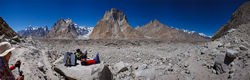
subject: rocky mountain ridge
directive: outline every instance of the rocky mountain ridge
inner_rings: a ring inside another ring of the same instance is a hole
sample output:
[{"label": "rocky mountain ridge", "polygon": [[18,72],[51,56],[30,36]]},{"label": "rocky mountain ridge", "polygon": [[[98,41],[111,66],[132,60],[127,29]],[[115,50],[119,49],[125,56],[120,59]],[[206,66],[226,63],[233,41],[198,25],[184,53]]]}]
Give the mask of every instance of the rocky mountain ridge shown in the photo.
[{"label": "rocky mountain ridge", "polygon": [[245,24],[249,24],[250,22],[250,13],[249,15],[250,11],[250,1],[249,1],[247,2],[246,2],[239,7],[233,14],[230,20],[224,25],[213,35],[212,39],[214,40],[219,38],[229,33],[227,32],[229,31],[240,27],[240,25]]},{"label": "rocky mountain ridge", "polygon": [[169,27],[161,23],[156,19],[154,21],[150,21],[148,24],[144,25],[141,27],[137,26],[136,29],[137,30],[143,34],[144,34],[145,37],[153,39],[157,39],[170,40],[181,40],[179,41],[188,40],[204,40],[209,39],[209,37],[202,35],[200,35],[200,34],[193,31],[191,31],[191,32],[187,30],[179,29],[173,27]]},{"label": "rocky mountain ridge", "polygon": [[76,25],[78,24],[73,23],[71,19],[64,19],[60,18],[62,19],[58,20],[46,36],[48,38],[64,39],[75,39],[88,38],[88,36],[92,31],[93,28],[89,27],[81,26]]},{"label": "rocky mountain ridge", "polygon": [[186,40],[207,40],[210,38],[203,35],[201,35],[198,33],[193,32],[191,33],[173,28],[169,28],[169,27],[161,23],[157,20],[151,21],[147,24],[141,27],[138,26],[134,29],[129,25],[125,14],[119,10],[114,8],[112,8],[109,12],[109,10],[105,13],[104,17],[100,20],[98,22],[90,36],[91,39],[151,39],[170,40],[181,40],[179,41]]},{"label": "rocky mountain ridge", "polygon": [[[21,30],[17,32],[17,33],[23,37],[23,38],[31,36],[31,37],[36,38],[46,38],[46,36],[50,30],[49,30],[47,26],[43,27],[32,27],[31,25],[29,26],[24,30]],[[74,26],[78,36],[78,39],[84,39],[88,38],[88,37],[92,31],[93,29],[92,27],[84,26],[78,26],[78,25],[74,23]]]},{"label": "rocky mountain ridge", "polygon": [[24,30],[21,30],[17,32],[20,36],[21,34],[21,37],[25,38],[26,37],[40,37],[41,38],[46,36],[49,31],[48,27],[47,26],[41,27],[32,27],[31,25],[29,26]]}]

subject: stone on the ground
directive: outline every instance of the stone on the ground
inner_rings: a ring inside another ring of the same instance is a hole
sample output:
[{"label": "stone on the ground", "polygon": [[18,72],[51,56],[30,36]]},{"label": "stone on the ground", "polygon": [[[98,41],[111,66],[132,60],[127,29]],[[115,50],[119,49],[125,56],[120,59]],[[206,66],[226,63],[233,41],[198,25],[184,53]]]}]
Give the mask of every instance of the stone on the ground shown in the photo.
[{"label": "stone on the ground", "polygon": [[8,36],[7,36],[3,34],[3,35],[0,36],[0,42],[4,42],[9,41]]},{"label": "stone on the ground", "polygon": [[241,45],[239,46],[240,50],[241,50],[245,51],[249,49],[243,45]]},{"label": "stone on the ground", "polygon": [[155,78],[155,76],[157,73],[153,67],[152,69],[138,70],[135,71],[135,77],[137,78],[142,77],[147,80],[154,80]]},{"label": "stone on the ground", "polygon": [[225,71],[223,67],[223,63],[217,62],[215,62],[213,67],[216,71],[217,74],[221,74],[226,72]]},{"label": "stone on the ground", "polygon": [[114,67],[115,73],[118,73],[123,72],[128,70],[128,65],[130,64],[126,63],[125,63],[121,61],[121,62],[115,64]]},{"label": "stone on the ground", "polygon": [[44,64],[40,62],[38,62],[37,67],[38,65],[38,69],[42,70],[44,66]]},{"label": "stone on the ground", "polygon": [[235,59],[237,55],[235,55],[239,52],[229,49],[227,49],[226,55],[224,61],[224,63],[228,65]]},{"label": "stone on the ground", "polygon": [[75,80],[112,80],[113,78],[113,76],[109,68],[102,63],[104,62],[102,62],[99,64],[95,64],[87,66],[78,65],[69,67],[64,66],[63,60],[60,58],[62,60],[56,60],[58,61],[53,64],[54,66],[54,70],[65,77],[66,79]]},{"label": "stone on the ground", "polygon": [[213,68],[216,72],[217,74],[221,74],[227,72],[228,70],[228,66],[225,64],[224,63],[223,59],[224,61],[224,55],[216,55],[215,60],[213,67]]},{"label": "stone on the ground", "polygon": [[138,70],[143,70],[147,68],[147,64],[143,64],[138,66]]}]

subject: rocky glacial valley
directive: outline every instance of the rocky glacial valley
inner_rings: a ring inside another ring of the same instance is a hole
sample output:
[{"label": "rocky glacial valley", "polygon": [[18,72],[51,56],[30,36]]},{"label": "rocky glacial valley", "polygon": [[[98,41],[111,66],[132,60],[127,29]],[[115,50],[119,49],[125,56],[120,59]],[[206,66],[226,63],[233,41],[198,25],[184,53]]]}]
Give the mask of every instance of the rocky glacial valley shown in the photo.
[{"label": "rocky glacial valley", "polygon": [[[13,65],[18,60],[22,61],[21,69],[23,72],[25,80],[104,80],[250,80],[250,9],[250,2],[246,2],[234,12],[231,19],[214,34],[211,39],[208,37],[197,33],[187,32],[184,30],[174,28],[170,28],[157,20],[151,21],[147,24],[141,27],[133,28],[128,24],[125,14],[118,10],[113,8],[110,10],[106,11],[104,17],[98,21],[96,26],[92,29],[81,31],[84,28],[75,27],[78,26],[69,19],[61,19],[57,21],[51,30],[45,29],[36,29],[38,32],[30,32],[20,31],[18,36],[1,17],[0,22],[0,34],[1,41],[9,41],[16,48],[13,52],[9,65]],[[65,52],[73,52],[78,48],[85,52],[86,50],[90,59],[94,58],[96,54],[99,54],[101,62],[100,64],[95,64],[87,66],[81,66],[79,63],[77,66],[65,67],[62,62],[63,56]],[[18,71],[14,70],[13,72],[16,77],[18,75]],[[84,38],[79,39],[79,36],[84,36]]]}]

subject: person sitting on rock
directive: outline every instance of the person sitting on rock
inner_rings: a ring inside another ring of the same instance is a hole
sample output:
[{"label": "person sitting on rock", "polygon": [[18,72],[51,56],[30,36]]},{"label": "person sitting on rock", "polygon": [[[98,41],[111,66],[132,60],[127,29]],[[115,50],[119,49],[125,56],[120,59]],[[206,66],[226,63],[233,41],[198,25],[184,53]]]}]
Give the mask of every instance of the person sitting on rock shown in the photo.
[{"label": "person sitting on rock", "polygon": [[[9,65],[8,63],[12,53],[11,51],[15,49],[16,48],[11,47],[10,43],[6,42],[2,42],[1,44],[0,42],[0,80],[15,80],[15,78],[11,71],[12,70],[13,70],[17,67],[19,68],[21,64],[20,60],[19,62],[18,60],[15,65],[14,65],[9,68],[8,65]],[[19,75],[17,79],[18,80],[23,80],[24,78],[23,74],[22,76]]]},{"label": "person sitting on rock", "polygon": [[77,60],[81,60],[80,56],[81,57],[86,59],[87,57],[87,53],[85,52],[86,53],[81,53],[83,52],[79,49],[76,49],[75,55],[76,55]]},{"label": "person sitting on rock", "polygon": [[82,58],[81,59],[81,65],[87,65],[96,64],[100,63],[99,54],[97,54],[95,58],[93,60],[89,60]]}]

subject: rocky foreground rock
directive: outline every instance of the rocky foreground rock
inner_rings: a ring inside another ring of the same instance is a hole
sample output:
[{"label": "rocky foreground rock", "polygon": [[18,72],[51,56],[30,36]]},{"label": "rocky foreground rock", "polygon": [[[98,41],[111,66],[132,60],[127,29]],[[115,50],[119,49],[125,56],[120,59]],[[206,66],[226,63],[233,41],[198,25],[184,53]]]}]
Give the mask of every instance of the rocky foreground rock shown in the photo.
[{"label": "rocky foreground rock", "polygon": [[78,65],[69,67],[66,67],[63,62],[63,57],[60,58],[56,61],[53,63],[54,66],[54,70],[64,76],[65,76],[66,79],[75,80],[111,80],[113,79],[113,75],[107,66],[106,67],[103,63],[97,64],[86,66],[84,66],[80,65],[80,61],[76,62],[78,63]]}]

